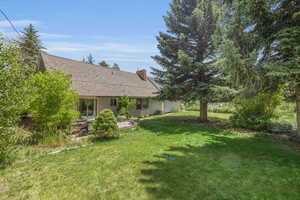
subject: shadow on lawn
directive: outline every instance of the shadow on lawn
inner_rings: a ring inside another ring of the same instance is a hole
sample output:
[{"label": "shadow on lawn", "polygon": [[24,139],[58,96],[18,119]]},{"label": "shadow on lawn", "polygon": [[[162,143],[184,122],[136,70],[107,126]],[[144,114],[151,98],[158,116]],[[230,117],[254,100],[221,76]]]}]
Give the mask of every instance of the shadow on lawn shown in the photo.
[{"label": "shadow on lawn", "polygon": [[[191,145],[170,147],[164,154],[154,155],[153,160],[144,162],[145,167],[141,172],[145,177],[139,181],[147,186],[147,192],[157,199],[172,199],[176,200],[193,199],[296,199],[300,185],[297,177],[300,172],[300,158],[298,154],[281,148],[266,136],[258,136],[241,138],[239,137],[229,137],[222,134],[222,131],[214,130],[204,134],[209,137],[209,142],[201,146],[193,146]],[[183,132],[188,133],[201,129],[207,130],[201,126],[175,125],[169,122],[175,117],[159,118],[144,120],[141,125],[144,129],[149,129],[160,134],[178,134]],[[150,124],[152,123],[159,123],[158,128]]]},{"label": "shadow on lawn", "polygon": [[193,134],[200,131],[203,132],[208,132],[208,131],[213,134],[217,134],[223,132],[222,130],[214,129],[209,128],[197,122],[197,117],[191,116],[183,116],[163,115],[165,116],[160,116],[153,118],[143,119],[145,120],[140,121],[139,126],[144,129],[149,130],[159,135],[162,134]]}]

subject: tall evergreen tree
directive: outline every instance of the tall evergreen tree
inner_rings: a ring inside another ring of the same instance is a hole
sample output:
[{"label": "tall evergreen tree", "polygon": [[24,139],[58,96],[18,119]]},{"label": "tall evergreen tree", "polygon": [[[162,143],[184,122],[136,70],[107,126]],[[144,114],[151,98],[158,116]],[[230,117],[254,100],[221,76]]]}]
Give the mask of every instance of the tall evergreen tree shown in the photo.
[{"label": "tall evergreen tree", "polygon": [[[297,131],[300,136],[300,0],[270,0],[266,2],[260,0],[256,0],[259,2],[255,5],[251,4],[249,13],[253,22],[257,24],[256,29],[253,31],[260,36],[264,42],[263,63],[266,69],[269,70],[268,76],[273,77],[280,81],[294,86],[295,96],[296,96],[297,114],[297,122],[298,126]],[[254,14],[253,11],[259,9],[261,14]]]},{"label": "tall evergreen tree", "polygon": [[164,18],[167,28],[167,33],[161,32],[157,38],[159,45],[160,55],[152,57],[163,69],[152,68],[156,81],[160,83],[163,87],[161,91],[161,97],[168,99],[176,99],[188,101],[195,100],[200,100],[200,121],[204,122],[208,120],[207,113],[208,103],[218,100],[221,96],[223,98],[232,92],[226,86],[226,82],[222,73],[214,64],[216,60],[216,50],[213,44],[213,40],[212,36],[216,30],[216,25],[218,14],[218,8],[216,3],[212,0],[173,0],[170,5],[171,9]]},{"label": "tall evergreen tree", "polygon": [[41,40],[39,38],[38,32],[31,23],[29,26],[25,28],[18,42],[21,50],[24,61],[34,72],[37,72],[41,70],[40,65],[40,54],[42,49],[45,49],[42,44]]},{"label": "tall evergreen tree", "polygon": [[[223,29],[225,24],[230,24],[229,29],[231,31],[236,30],[240,27],[240,34],[225,34],[227,38],[223,42],[221,47],[225,65],[229,66],[234,79],[240,80],[241,85],[245,86],[250,84],[255,85],[253,80],[256,79],[260,86],[265,91],[276,91],[277,85],[285,83],[292,85],[295,93],[297,106],[297,112],[298,134],[300,134],[300,51],[300,1],[296,0],[257,0],[253,1],[241,0],[233,0],[227,12],[227,17],[224,18],[227,23],[221,22]],[[250,40],[251,45],[240,45]]]},{"label": "tall evergreen tree", "polygon": [[94,58],[91,53],[85,58],[83,58],[83,62],[85,62],[89,64],[94,64],[95,62]]}]

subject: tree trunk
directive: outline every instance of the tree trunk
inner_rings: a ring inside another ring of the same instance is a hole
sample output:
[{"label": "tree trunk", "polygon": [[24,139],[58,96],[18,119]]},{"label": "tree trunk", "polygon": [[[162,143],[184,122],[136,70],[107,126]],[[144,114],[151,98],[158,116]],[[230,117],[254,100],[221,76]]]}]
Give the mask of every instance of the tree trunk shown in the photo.
[{"label": "tree trunk", "polygon": [[208,109],[208,103],[204,101],[200,101],[200,122],[207,122],[208,120],[208,113],[207,115]]},{"label": "tree trunk", "polygon": [[297,134],[300,135],[300,85],[299,83],[296,87],[296,92],[295,90],[296,98],[296,107],[297,123]]}]

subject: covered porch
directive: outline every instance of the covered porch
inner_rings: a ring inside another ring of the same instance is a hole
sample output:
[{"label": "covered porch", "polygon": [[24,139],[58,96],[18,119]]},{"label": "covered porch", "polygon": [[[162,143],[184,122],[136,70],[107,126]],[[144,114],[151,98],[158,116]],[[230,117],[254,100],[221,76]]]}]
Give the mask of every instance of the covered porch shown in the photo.
[{"label": "covered porch", "polygon": [[[112,110],[117,115],[118,99],[120,97],[101,97],[81,96],[78,104],[77,108],[80,113],[81,118],[94,119],[97,115],[99,113],[104,109],[108,109]],[[152,114],[156,112],[162,112],[163,109],[162,106],[163,105],[161,101],[158,101],[151,98],[144,98],[135,97],[131,98],[133,102],[129,107],[129,112],[131,116],[135,117],[139,117],[146,116]]]}]

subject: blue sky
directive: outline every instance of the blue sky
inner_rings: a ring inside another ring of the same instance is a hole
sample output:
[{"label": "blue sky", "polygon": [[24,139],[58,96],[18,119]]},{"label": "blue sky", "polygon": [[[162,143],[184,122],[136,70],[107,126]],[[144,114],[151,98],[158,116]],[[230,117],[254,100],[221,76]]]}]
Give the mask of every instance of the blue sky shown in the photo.
[{"label": "blue sky", "polygon": [[[169,4],[172,0],[111,0],[107,1],[103,0],[42,0],[0,0],[0,6],[8,15],[20,32],[27,24],[31,23],[38,29],[43,43],[49,53],[60,56],[78,60],[82,60],[82,58],[90,53],[95,57],[97,62],[104,60],[111,64],[118,63],[122,70],[134,72],[138,69],[144,68],[149,69],[149,66],[158,66],[150,57],[159,53],[156,47],[157,43],[155,37],[159,31],[164,31],[165,29],[163,18],[169,8]],[[10,38],[16,37],[9,25],[4,19],[4,17],[0,15],[0,31]]]}]

